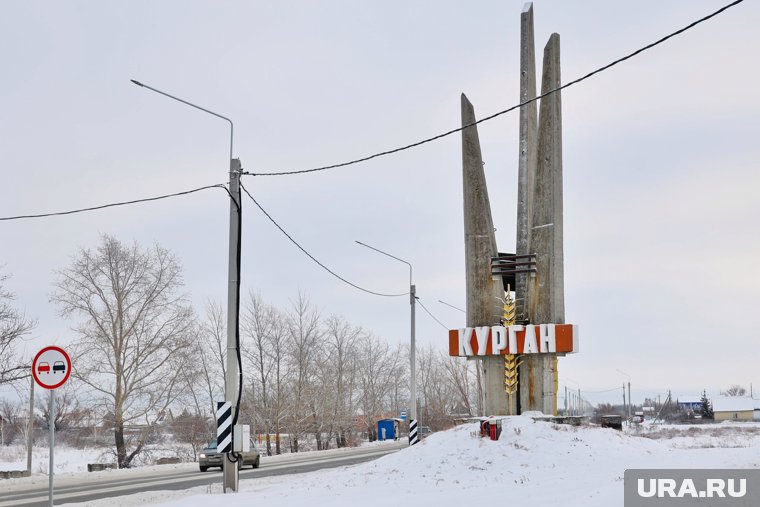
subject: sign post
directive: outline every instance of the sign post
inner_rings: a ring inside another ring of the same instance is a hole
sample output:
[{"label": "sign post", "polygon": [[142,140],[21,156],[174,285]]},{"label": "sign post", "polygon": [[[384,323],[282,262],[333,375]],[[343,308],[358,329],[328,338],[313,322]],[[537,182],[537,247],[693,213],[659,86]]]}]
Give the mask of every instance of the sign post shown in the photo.
[{"label": "sign post", "polygon": [[32,362],[32,375],[35,382],[41,387],[50,390],[49,415],[48,413],[50,436],[49,467],[49,507],[53,507],[54,450],[55,440],[55,390],[65,384],[71,374],[71,360],[67,353],[59,347],[49,346],[39,351]]}]

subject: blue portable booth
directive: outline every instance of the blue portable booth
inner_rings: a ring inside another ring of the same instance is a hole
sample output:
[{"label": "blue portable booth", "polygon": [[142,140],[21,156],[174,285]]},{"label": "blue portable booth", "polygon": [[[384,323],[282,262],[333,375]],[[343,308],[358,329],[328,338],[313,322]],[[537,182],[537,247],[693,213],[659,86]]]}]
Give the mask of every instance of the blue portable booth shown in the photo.
[{"label": "blue portable booth", "polygon": [[389,419],[384,419],[378,420],[377,426],[378,430],[377,433],[379,441],[388,440],[395,440],[399,438],[399,429],[401,420],[397,418],[391,418]]}]

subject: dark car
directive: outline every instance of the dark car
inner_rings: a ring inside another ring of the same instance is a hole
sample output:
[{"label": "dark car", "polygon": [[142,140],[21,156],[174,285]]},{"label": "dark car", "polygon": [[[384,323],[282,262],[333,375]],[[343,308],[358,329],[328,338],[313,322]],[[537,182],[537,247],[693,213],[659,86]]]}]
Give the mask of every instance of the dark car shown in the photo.
[{"label": "dark car", "polygon": [[418,431],[418,435],[420,439],[423,439],[430,435],[432,432],[431,428],[427,426],[420,426]]},{"label": "dark car", "polygon": [[[205,472],[211,467],[217,467],[221,468],[225,458],[224,454],[217,452],[217,440],[212,440],[207,447],[203,449],[199,455],[199,468],[201,472]],[[237,461],[238,469],[249,465],[253,468],[258,468],[260,464],[260,455],[254,443],[251,441],[249,452],[244,452],[240,453],[241,458]]]},{"label": "dark car", "polygon": [[64,362],[62,361],[55,361],[52,368],[53,372],[53,373],[60,372],[65,372],[66,368]]}]

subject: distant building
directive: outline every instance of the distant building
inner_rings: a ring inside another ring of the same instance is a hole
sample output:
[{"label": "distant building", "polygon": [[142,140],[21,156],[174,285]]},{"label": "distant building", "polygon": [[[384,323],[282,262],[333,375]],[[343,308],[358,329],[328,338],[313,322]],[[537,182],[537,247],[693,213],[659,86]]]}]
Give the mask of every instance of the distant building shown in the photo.
[{"label": "distant building", "polygon": [[689,412],[701,412],[702,408],[702,404],[701,397],[697,396],[698,397],[679,397],[677,401],[678,406],[681,410]]},{"label": "distant building", "polygon": [[754,419],[756,420],[760,420],[760,400],[756,399],[753,400],[754,404]]},{"label": "distant building", "polygon": [[712,400],[714,416],[714,420],[717,422],[729,420],[746,421],[753,420],[755,412],[755,407],[756,401],[749,397],[742,397],[737,396],[733,397],[717,397]]}]

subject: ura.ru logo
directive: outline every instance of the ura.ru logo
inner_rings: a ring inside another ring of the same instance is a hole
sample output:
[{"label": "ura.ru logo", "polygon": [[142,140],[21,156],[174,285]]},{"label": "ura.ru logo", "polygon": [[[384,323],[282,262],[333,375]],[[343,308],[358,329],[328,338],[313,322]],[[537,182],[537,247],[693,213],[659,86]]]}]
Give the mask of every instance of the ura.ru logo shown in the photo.
[{"label": "ura.ru logo", "polygon": [[725,498],[729,497],[738,498],[746,495],[746,479],[705,479],[704,488],[700,489],[693,479],[684,479],[680,481],[673,479],[646,479],[638,478],[637,492],[640,497],[649,498],[657,497],[662,498],[668,497],[673,498]]}]

